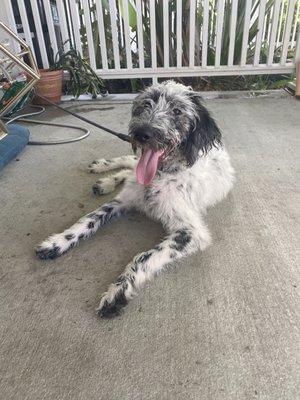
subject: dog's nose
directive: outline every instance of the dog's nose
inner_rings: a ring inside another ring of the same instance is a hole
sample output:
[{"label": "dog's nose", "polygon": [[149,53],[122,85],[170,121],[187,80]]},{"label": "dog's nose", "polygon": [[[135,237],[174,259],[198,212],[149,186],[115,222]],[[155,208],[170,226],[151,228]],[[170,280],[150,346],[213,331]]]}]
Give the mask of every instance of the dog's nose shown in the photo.
[{"label": "dog's nose", "polygon": [[139,142],[143,144],[148,142],[153,136],[153,133],[150,128],[146,127],[142,127],[140,128],[135,130],[133,134],[134,139]]}]

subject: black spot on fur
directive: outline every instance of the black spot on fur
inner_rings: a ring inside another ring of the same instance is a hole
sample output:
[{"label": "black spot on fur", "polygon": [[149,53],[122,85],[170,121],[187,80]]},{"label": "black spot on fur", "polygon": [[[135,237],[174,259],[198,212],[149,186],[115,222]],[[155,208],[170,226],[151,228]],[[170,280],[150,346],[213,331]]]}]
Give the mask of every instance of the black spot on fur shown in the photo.
[{"label": "black spot on fur", "polygon": [[126,282],[126,277],[124,275],[120,275],[116,280],[115,283],[118,285],[120,285]]},{"label": "black spot on fur", "polygon": [[36,250],[36,255],[41,259],[54,259],[60,255],[61,254],[60,251],[61,250],[59,246],[55,245],[52,248],[48,249],[40,247],[39,246]]},{"label": "black spot on fur", "polygon": [[113,209],[115,207],[111,206],[105,205],[107,206],[104,206],[100,209],[103,209],[101,210],[107,213],[110,213]]},{"label": "black spot on fur", "polygon": [[90,221],[87,226],[89,230],[90,229],[93,229],[95,225],[94,222]]},{"label": "black spot on fur", "polygon": [[84,233],[80,234],[78,238],[79,240],[84,238],[85,235],[83,234]]},{"label": "black spot on fur", "polygon": [[145,188],[144,195],[144,200],[145,202],[149,201],[152,197],[152,193],[150,188]]},{"label": "black spot on fur", "polygon": [[101,188],[97,185],[99,184],[94,184],[92,187],[93,193],[96,195],[102,195],[104,192],[103,188]]},{"label": "black spot on fur", "polygon": [[128,278],[132,286],[134,286],[135,280],[135,276],[131,275],[129,275]]},{"label": "black spot on fur", "polygon": [[65,237],[65,239],[69,241],[75,238],[75,235],[73,234],[66,234]]},{"label": "black spot on fur", "polygon": [[190,243],[191,239],[191,235],[185,230],[179,230],[175,232],[175,235],[173,239],[174,241],[175,242],[170,245],[170,248],[179,251],[183,251],[188,244]]},{"label": "black spot on fur", "polygon": [[123,291],[120,291],[116,296],[113,302],[111,303],[105,302],[101,310],[98,311],[98,315],[102,318],[110,319],[120,315],[121,309],[127,304],[127,300]]},{"label": "black spot on fur", "polygon": [[152,89],[150,93],[150,98],[156,103],[157,103],[161,95],[162,94],[160,90],[158,90]]},{"label": "black spot on fur", "polygon": [[137,265],[135,264],[131,266],[131,270],[136,273],[137,271]]},{"label": "black spot on fur", "polygon": [[143,253],[137,258],[136,263],[143,263],[145,262],[151,257],[152,253],[153,252],[146,252],[144,253]]}]

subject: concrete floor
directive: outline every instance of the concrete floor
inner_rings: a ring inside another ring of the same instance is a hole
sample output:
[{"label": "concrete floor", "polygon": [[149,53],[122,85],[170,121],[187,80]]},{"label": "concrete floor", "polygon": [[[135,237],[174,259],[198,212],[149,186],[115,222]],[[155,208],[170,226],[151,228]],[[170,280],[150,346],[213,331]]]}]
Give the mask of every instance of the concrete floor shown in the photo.
[{"label": "concrete floor", "polygon": [[[215,99],[206,103],[218,121],[237,173],[237,181],[231,196],[209,212],[207,219],[215,244],[206,251],[187,258],[152,282],[128,306],[121,317],[113,320],[99,320],[94,311],[101,294],[137,252],[151,248],[164,235],[161,227],[139,215],[128,216],[107,226],[95,236],[55,261],[43,262],[35,258],[33,247],[50,234],[64,229],[78,218],[112,197],[95,198],[90,189],[97,177],[86,172],[85,168],[94,158],[119,156],[130,152],[128,145],[92,127],[91,137],[79,143],[44,147],[28,146],[18,158],[7,166],[0,174],[1,252],[0,303],[0,394],[2,400],[192,400],[297,400],[300,392],[299,343],[299,228],[299,147],[300,103],[290,98],[258,98],[254,99]],[[88,117],[125,133],[129,117],[130,104],[94,104],[72,107]],[[34,138],[48,137],[51,128],[33,126],[31,130]],[[57,121],[81,123],[56,111],[49,111],[49,115]],[[70,134],[59,129],[56,136]]]}]

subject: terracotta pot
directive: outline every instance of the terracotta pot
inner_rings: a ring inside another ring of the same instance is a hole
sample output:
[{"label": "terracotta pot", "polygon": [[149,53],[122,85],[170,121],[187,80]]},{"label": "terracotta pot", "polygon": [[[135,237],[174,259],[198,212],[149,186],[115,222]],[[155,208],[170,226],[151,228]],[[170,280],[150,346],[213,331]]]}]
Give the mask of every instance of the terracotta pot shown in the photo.
[{"label": "terracotta pot", "polygon": [[[38,71],[40,72],[41,78],[35,85],[36,93],[48,99],[57,104],[61,102],[62,87],[62,83],[63,71],[61,70],[54,70],[54,71],[42,69]],[[49,105],[44,100],[36,96],[34,99],[34,103],[40,105]]]}]

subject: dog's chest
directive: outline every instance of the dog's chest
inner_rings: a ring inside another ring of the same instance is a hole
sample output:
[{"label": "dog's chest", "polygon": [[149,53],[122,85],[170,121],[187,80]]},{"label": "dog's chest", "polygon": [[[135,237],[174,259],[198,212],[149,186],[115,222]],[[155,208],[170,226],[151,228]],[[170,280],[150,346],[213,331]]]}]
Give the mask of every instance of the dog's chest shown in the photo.
[{"label": "dog's chest", "polygon": [[188,189],[189,185],[188,181],[184,181],[175,176],[173,177],[168,177],[155,180],[151,185],[143,187],[142,198],[142,207],[144,212],[150,216],[156,218],[160,218],[163,216],[174,214],[180,212],[178,208],[186,207],[190,201],[191,194]]}]

